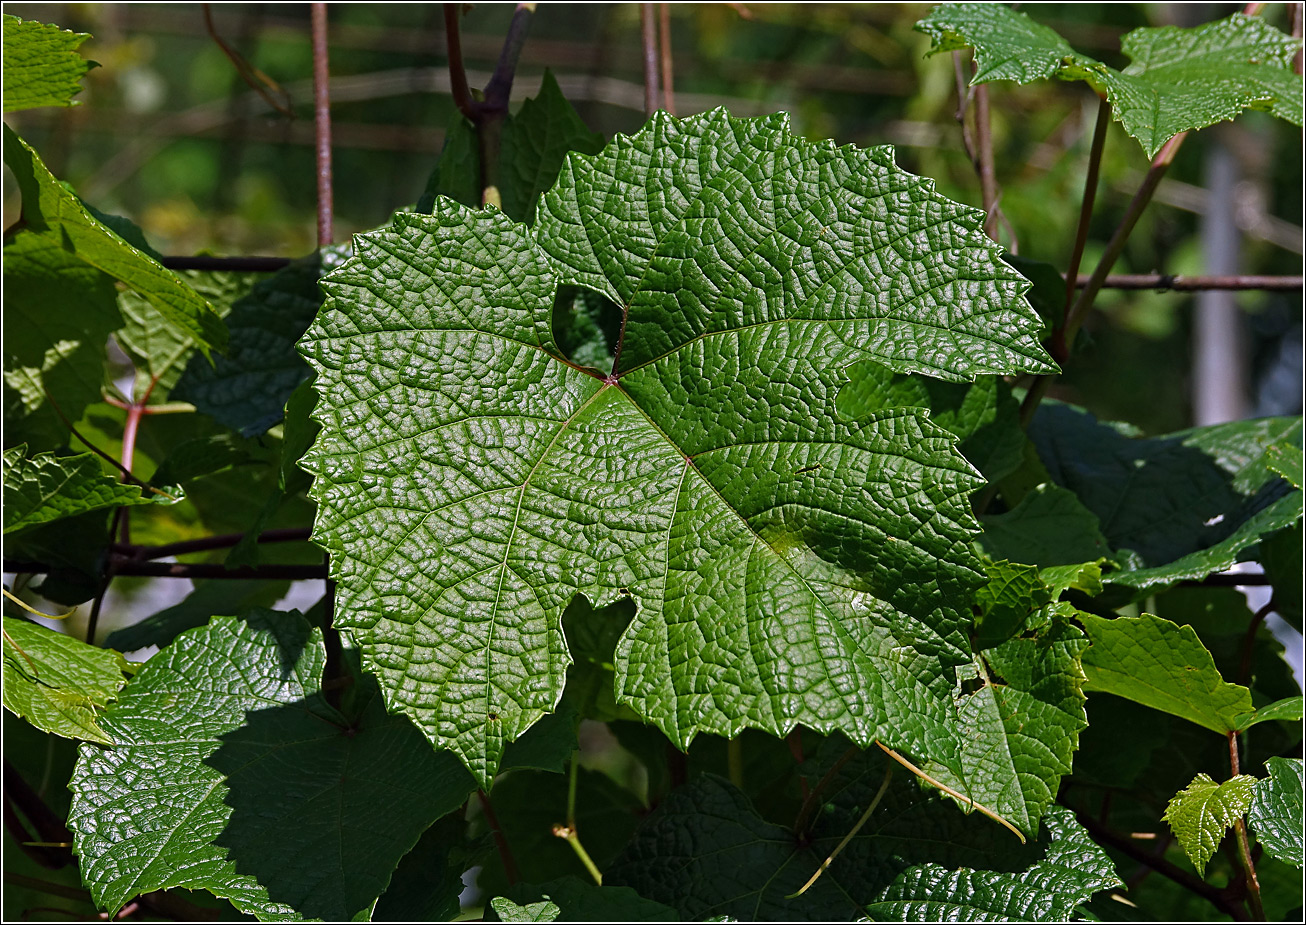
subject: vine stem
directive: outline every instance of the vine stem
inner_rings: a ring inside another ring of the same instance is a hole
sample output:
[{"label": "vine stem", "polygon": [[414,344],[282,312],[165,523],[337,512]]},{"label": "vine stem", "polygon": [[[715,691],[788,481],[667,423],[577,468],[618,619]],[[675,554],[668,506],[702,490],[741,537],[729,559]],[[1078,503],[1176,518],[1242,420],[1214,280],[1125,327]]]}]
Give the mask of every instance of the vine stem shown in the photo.
[{"label": "vine stem", "polygon": [[846,750],[819,781],[815,787],[810,791],[801,806],[794,823],[792,830],[795,835],[802,835],[826,791],[837,775],[847,763],[860,754],[860,750],[854,746]]},{"label": "vine stem", "polygon": [[1106,96],[1101,96],[1090,149],[1085,182],[1076,234],[1066,278],[1065,305],[1062,319],[1053,334],[1051,352],[1055,361],[1062,365],[1069,356],[1069,349],[1065,336],[1064,325],[1074,301],[1080,267],[1087,240],[1099,180],[1100,166],[1106,137],[1110,122],[1111,108]]},{"label": "vine stem", "polygon": [[491,829],[508,880],[510,885],[519,882],[520,878],[519,871],[514,858],[492,806],[489,796],[483,789],[477,789],[477,795],[481,808]]},{"label": "vine stem", "polygon": [[1261,625],[1267,616],[1276,609],[1277,602],[1273,598],[1257,611],[1250,622],[1244,638],[1240,660],[1238,679],[1239,684],[1246,684],[1250,675],[1251,662],[1257,633]]},{"label": "vine stem", "polygon": [[333,242],[333,191],[329,81],[328,41],[327,34],[328,24],[327,3],[311,3],[312,50],[315,115],[315,133],[317,196],[317,237],[319,250]]},{"label": "vine stem", "polygon": [[570,763],[566,819],[566,824],[553,826],[552,832],[555,836],[566,840],[597,884],[602,886],[602,875],[579,839],[575,817],[575,812],[580,750],[578,750],[573,753]]},{"label": "vine stem", "polygon": [[663,108],[670,114],[675,115],[673,83],[673,64],[670,25],[670,3],[663,2],[658,4],[659,10],[659,42],[661,59],[661,80],[663,96]]},{"label": "vine stem", "polygon": [[[1187,135],[1184,131],[1168,140],[1153,159],[1151,166],[1088,281],[1067,313],[1063,328],[1063,340],[1065,344],[1072,344],[1077,333],[1111,269],[1123,251],[1124,246]],[[1051,383],[1053,376],[1049,374],[1037,378],[1025,397],[1020,410],[1021,425],[1027,427]]]},{"label": "vine stem", "polygon": [[644,94],[646,115],[650,116],[658,110],[659,96],[658,56],[654,3],[641,3],[640,8],[644,70]]},{"label": "vine stem", "polygon": [[[1238,844],[1239,856],[1247,888],[1248,900],[1254,920],[1265,921],[1265,915],[1258,878],[1254,866],[1244,818],[1240,815],[1233,824]],[[1240,773],[1240,764],[1238,750],[1238,733],[1232,730],[1227,733],[1230,761],[1231,777],[1238,777]]]},{"label": "vine stem", "polygon": [[868,820],[871,814],[878,805],[887,789],[891,780],[893,772],[893,763],[886,763],[885,775],[879,789],[870,803],[855,825],[844,837],[811,877],[798,891],[785,897],[787,899],[792,899],[802,895],[814,884],[860,830]]}]

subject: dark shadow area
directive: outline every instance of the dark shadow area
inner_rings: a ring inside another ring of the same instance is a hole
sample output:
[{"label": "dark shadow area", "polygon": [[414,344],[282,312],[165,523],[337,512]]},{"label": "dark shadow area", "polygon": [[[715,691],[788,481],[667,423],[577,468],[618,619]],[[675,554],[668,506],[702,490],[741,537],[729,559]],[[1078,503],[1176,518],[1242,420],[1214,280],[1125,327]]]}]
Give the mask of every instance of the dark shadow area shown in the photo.
[{"label": "dark shadow area", "polygon": [[[359,670],[354,656],[355,681],[340,713],[330,707],[320,693],[284,706],[247,712],[243,725],[222,737],[221,746],[204,761],[225,776],[231,816],[213,843],[226,849],[237,873],[255,878],[273,903],[285,903],[307,919],[348,920],[367,912],[386,886],[397,864],[433,822],[461,805],[475,785],[469,773],[451,753],[436,752],[407,717],[387,714],[377,683]],[[295,640],[288,639],[282,658],[292,650]]]},{"label": "dark shadow area", "polygon": [[555,340],[565,356],[579,365],[594,369],[604,376],[611,371],[622,322],[622,309],[606,297],[590,289],[569,285],[559,285],[555,298],[552,316],[552,329]]}]

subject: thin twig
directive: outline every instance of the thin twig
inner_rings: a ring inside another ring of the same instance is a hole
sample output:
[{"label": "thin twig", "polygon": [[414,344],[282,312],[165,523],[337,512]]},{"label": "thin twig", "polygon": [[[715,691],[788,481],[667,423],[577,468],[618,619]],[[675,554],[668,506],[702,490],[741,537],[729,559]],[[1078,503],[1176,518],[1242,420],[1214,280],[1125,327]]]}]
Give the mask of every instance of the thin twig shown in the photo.
[{"label": "thin twig", "polygon": [[1058,364],[1063,363],[1069,356],[1069,346],[1064,339],[1064,323],[1073,303],[1083,254],[1086,244],[1097,189],[1104,144],[1110,122],[1111,106],[1104,95],[1100,100],[1090,150],[1085,183],[1075,240],[1066,277],[1065,303],[1061,320],[1053,334],[1051,353]]},{"label": "thin twig", "polygon": [[1104,825],[1088,813],[1076,812],[1077,821],[1099,842],[1114,848],[1137,862],[1147,866],[1193,893],[1205,899],[1221,912],[1230,916],[1236,920],[1243,921],[1247,919],[1247,914],[1240,904],[1233,902],[1220,890],[1208,884],[1193,874],[1178,867],[1164,858],[1154,856],[1131,839],[1118,833]]},{"label": "thin twig", "polygon": [[461,3],[444,3],[443,7],[447,52],[451,86],[451,92],[455,105],[462,114],[470,120],[474,118],[473,102],[467,81],[461,48],[460,19]]},{"label": "thin twig", "polygon": [[[1303,276],[1231,275],[1197,276],[1153,274],[1121,274],[1106,277],[1101,287],[1130,290],[1189,291],[1234,290],[1301,291],[1303,287]],[[1076,279],[1076,288],[1085,288],[1092,277],[1080,274]]]},{"label": "thin twig", "polygon": [[1265,618],[1276,609],[1277,602],[1272,598],[1253,615],[1244,638],[1242,649],[1237,683],[1246,685],[1250,676],[1251,664],[1257,633]]},{"label": "thin twig", "polygon": [[675,115],[673,65],[670,24],[670,3],[663,2],[659,4],[659,39],[661,62],[661,82],[663,94],[663,108],[670,114]]},{"label": "thin twig", "polygon": [[642,3],[640,7],[644,71],[645,110],[647,115],[651,116],[657,111],[660,96],[658,70],[658,57],[654,3]]},{"label": "thin twig", "polygon": [[510,885],[514,884],[520,880],[518,868],[514,858],[492,806],[489,796],[483,789],[478,789],[477,794],[481,808],[491,829],[504,868],[505,874]]},{"label": "thin twig", "polygon": [[886,762],[885,774],[879,789],[864,812],[853,827],[821,864],[817,870],[799,890],[785,897],[787,899],[797,898],[806,892],[828,868],[867,821],[873,811],[878,805],[887,789],[892,778],[894,764]]},{"label": "thin twig", "polygon": [[165,268],[173,270],[225,271],[240,272],[276,272],[289,266],[293,261],[289,258],[262,256],[233,256],[229,257],[211,256],[164,256],[160,262]]},{"label": "thin twig", "polygon": [[90,450],[116,468],[127,482],[146,491],[160,495],[173,501],[178,501],[176,497],[150,485],[133,476],[130,471],[123,466],[121,462],[91,442],[80,433],[64,413],[46,389],[44,393],[47,401],[70,432],[74,436]]},{"label": "thin twig", "polygon": [[[1301,39],[1303,35],[1303,8],[1306,4],[1297,2],[1289,4],[1290,31],[1293,38]],[[1293,71],[1300,76],[1303,72],[1303,48],[1299,47],[1293,58]]]},{"label": "thin twig", "polygon": [[984,229],[987,235],[995,241],[998,240],[998,214],[1000,196],[996,180],[993,157],[988,92],[987,85],[982,84],[974,88],[976,137],[977,145],[977,166],[981,187],[982,202],[985,213]]},{"label": "thin twig", "polygon": [[[140,561],[111,556],[110,563],[114,575],[124,576],[203,579],[315,580],[326,580],[329,576],[326,565],[284,564],[249,566],[230,569],[221,564],[203,563],[176,563]],[[25,561],[4,560],[3,572],[17,574],[48,574],[53,568],[49,563]]]},{"label": "thin twig", "polygon": [[[115,544],[111,547],[111,552],[136,560],[150,560],[233,547],[239,544],[245,537],[246,533],[230,533],[155,546],[138,546]],[[257,543],[269,543],[307,541],[311,536],[311,528],[278,528],[264,531],[255,539]]]},{"label": "thin twig", "polygon": [[[1094,271],[1067,314],[1064,325],[1064,343],[1072,344],[1079,328],[1090,310],[1105,279],[1119,257],[1134,227],[1150,202],[1157,186],[1167,171],[1188,133],[1182,132],[1167,141],[1154,158],[1149,170],[1107,246]],[[1027,426],[1054,378],[1050,374],[1038,377],[1028,391],[1021,406],[1020,417],[1022,426]]]},{"label": "thin twig", "polygon": [[326,3],[312,3],[311,9],[312,45],[315,122],[316,177],[317,181],[317,238],[319,250],[333,242],[333,194],[328,47],[328,16]]},{"label": "thin twig", "polygon": [[[1238,856],[1243,871],[1249,904],[1254,919],[1264,922],[1265,916],[1259,883],[1251,853],[1244,818],[1240,816],[1233,822],[1238,845]],[[1238,732],[1232,730],[1227,733],[1230,762],[1231,779],[1240,776],[1240,765],[1238,749]]]},{"label": "thin twig", "polygon": [[[271,107],[286,117],[294,119],[294,115],[289,94],[273,79],[256,67],[223,40],[216,31],[211,12],[211,4],[205,2],[202,6],[206,30],[210,36],[232,63],[243,80]],[[281,100],[275,99],[269,91],[273,91],[281,96]]]}]

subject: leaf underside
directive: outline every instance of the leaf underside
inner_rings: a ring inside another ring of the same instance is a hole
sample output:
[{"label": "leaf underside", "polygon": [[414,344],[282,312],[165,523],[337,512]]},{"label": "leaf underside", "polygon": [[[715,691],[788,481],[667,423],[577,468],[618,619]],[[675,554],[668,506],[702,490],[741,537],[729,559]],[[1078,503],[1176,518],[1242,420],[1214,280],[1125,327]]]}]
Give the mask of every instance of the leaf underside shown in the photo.
[{"label": "leaf underside", "polygon": [[[639,608],[615,656],[617,696],[684,748],[700,731],[732,736],[748,725],[782,735],[797,724],[886,742],[957,768],[949,697],[952,670],[969,659],[966,600],[979,580],[967,497],[981,482],[920,407],[888,408],[851,425],[834,408],[846,365],[865,360],[951,379],[1053,368],[1034,338],[1040,324],[1021,296],[1027,284],[999,260],[974,210],[949,202],[892,164],[891,152],[806,143],[790,134],[783,116],[740,121],[719,110],[680,121],[660,112],[638,136],[618,138],[596,157],[570,156],[531,229],[439,199],[431,216],[399,214],[392,229],[356,238],[356,258],[323,280],[328,302],[300,346],[318,375],[320,438],[304,459],[320,509],[314,537],[330,552],[341,624],[359,641],[388,698],[488,784],[506,745],[558,702],[569,657],[560,625],[561,612],[579,591],[599,607],[630,596]],[[560,353],[549,324],[559,286],[591,288],[623,308],[624,323],[611,373],[581,367]]]}]

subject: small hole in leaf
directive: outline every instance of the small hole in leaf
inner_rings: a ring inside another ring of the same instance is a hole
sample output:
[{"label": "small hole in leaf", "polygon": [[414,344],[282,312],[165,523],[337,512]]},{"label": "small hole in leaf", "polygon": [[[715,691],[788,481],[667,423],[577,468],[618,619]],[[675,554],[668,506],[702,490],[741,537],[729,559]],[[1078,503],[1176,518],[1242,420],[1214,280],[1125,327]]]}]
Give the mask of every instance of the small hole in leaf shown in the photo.
[{"label": "small hole in leaf", "polygon": [[606,297],[590,289],[563,284],[558,289],[553,308],[552,327],[555,340],[565,356],[578,365],[592,368],[606,373],[611,370],[622,321],[622,309]]}]

